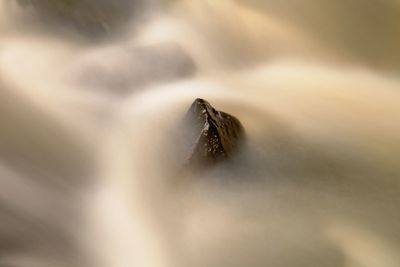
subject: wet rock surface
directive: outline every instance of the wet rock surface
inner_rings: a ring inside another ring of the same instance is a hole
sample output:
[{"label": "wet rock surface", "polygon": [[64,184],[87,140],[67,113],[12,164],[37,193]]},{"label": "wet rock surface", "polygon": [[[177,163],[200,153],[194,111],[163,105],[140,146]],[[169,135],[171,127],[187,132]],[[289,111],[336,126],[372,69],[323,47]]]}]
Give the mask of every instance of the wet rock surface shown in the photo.
[{"label": "wet rock surface", "polygon": [[205,100],[198,98],[193,103],[187,113],[185,119],[186,127],[185,138],[191,145],[186,158],[186,166],[194,168],[210,166],[227,159],[234,155],[238,150],[241,144],[244,140],[245,134],[244,129],[240,121],[233,116],[225,112],[219,111],[212,107],[210,103]]},{"label": "wet rock surface", "polygon": [[63,25],[77,30],[86,35],[93,37],[100,37],[109,34],[127,22],[130,18],[139,14],[143,8],[146,1],[142,0],[68,0],[16,0],[22,7],[32,7],[37,14],[39,19],[49,25],[57,27]]}]

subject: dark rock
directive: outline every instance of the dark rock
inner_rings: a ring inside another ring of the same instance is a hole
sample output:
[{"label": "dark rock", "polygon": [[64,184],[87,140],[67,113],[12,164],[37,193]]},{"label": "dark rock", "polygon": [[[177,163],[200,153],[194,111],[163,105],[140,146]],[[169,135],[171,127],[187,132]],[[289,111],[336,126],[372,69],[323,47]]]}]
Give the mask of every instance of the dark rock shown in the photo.
[{"label": "dark rock", "polygon": [[66,26],[77,30],[82,33],[93,37],[108,34],[120,26],[127,23],[131,17],[143,12],[143,10],[146,0],[57,0],[16,0],[20,5],[26,7],[33,7],[39,20],[43,21],[47,26]]},{"label": "dark rock", "polygon": [[198,167],[209,166],[227,159],[235,154],[244,139],[244,135],[245,133],[242,125],[238,119],[231,115],[224,112],[215,110],[207,101],[198,98],[193,103],[188,111],[185,119],[186,123],[187,131],[185,131],[187,140],[191,143],[191,147],[187,157],[187,165],[194,168]]}]

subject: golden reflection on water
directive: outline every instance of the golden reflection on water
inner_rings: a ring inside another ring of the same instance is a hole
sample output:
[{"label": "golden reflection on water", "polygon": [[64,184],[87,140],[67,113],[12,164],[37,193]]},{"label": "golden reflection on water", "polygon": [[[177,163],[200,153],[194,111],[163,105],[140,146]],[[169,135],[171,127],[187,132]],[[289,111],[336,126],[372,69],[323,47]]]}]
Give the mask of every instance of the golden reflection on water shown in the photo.
[{"label": "golden reflection on water", "polygon": [[[218,1],[173,1],[145,6],[142,20],[127,21],[128,31],[92,42],[73,29],[48,27],[39,22],[33,9],[21,9],[12,1],[0,2],[0,213],[0,266],[101,266],[108,267],[219,266],[295,266],[392,267],[399,265],[400,230],[398,204],[400,170],[397,160],[400,150],[400,97],[397,70],[399,66],[399,3],[395,1],[294,1],[222,0]],[[242,150],[232,161],[200,174],[183,173],[174,153],[176,127],[191,103],[197,96],[209,100],[214,106],[237,116],[245,126],[248,139]],[[191,58],[195,65],[192,72],[180,72],[187,62],[181,58]],[[127,90],[122,93],[108,84],[118,84],[122,78]],[[148,53],[140,63],[131,65],[142,53]],[[173,55],[164,48],[173,45]],[[133,69],[137,72],[134,80],[129,74]]]}]

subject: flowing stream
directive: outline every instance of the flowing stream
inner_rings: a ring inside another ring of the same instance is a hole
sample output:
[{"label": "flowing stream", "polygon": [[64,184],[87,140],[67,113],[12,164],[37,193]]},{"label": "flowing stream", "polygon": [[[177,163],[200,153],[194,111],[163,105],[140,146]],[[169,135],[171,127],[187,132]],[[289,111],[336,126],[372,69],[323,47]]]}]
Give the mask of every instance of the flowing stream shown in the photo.
[{"label": "flowing stream", "polygon": [[[317,266],[332,267],[400,267],[400,103],[400,52],[400,2],[396,0],[351,1],[323,1],[197,0],[151,1],[140,6],[133,19],[124,21],[124,31],[94,40],[69,25],[42,20],[32,7],[22,6],[12,0],[2,0],[0,7],[0,267],[27,267],[265,267]],[[181,160],[177,155],[179,125],[193,100],[199,97],[206,99],[217,109],[235,115],[246,129],[246,143],[231,160],[200,172],[183,172]]]}]

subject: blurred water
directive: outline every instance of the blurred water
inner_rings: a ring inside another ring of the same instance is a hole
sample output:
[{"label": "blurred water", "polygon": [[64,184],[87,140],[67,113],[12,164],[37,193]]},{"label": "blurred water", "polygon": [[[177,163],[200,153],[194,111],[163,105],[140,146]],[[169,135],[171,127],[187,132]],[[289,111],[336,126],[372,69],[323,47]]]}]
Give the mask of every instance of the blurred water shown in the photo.
[{"label": "blurred water", "polygon": [[[107,267],[252,266],[295,266],[392,267],[400,265],[400,227],[399,196],[400,110],[398,34],[399,5],[398,1],[264,1],[162,1],[140,6],[141,16],[124,20],[124,28],[94,40],[76,25],[63,22],[47,28],[36,11],[9,0],[0,4],[0,266],[102,266]],[[246,130],[247,140],[241,151],[230,161],[202,173],[189,173],[181,171],[181,163],[175,153],[179,143],[176,138],[177,127],[191,103],[197,97],[205,98],[218,109],[231,113],[240,119]],[[126,8],[135,7],[134,3],[127,3]]]}]

